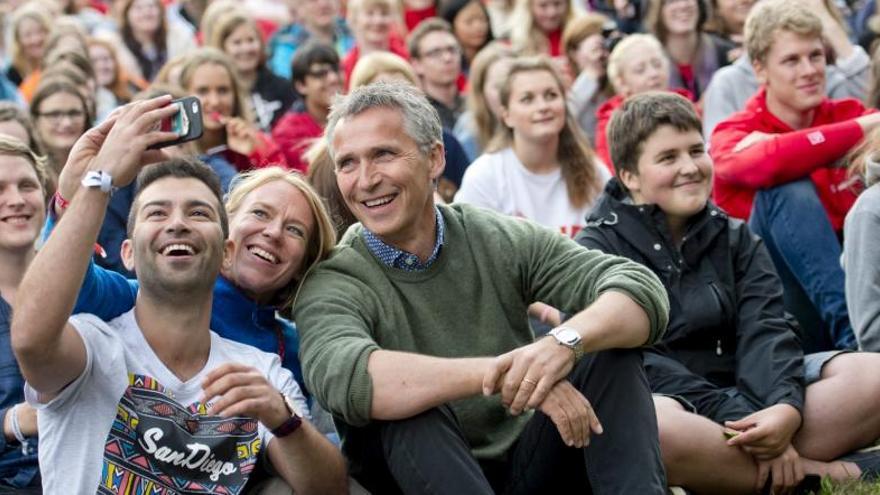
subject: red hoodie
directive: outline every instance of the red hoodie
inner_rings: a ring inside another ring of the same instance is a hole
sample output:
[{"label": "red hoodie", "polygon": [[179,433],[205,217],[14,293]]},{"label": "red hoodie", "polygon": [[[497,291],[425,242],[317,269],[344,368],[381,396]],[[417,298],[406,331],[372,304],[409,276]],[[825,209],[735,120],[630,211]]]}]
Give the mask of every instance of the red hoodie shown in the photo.
[{"label": "red hoodie", "polygon": [[[817,107],[811,127],[801,130],[794,130],[771,113],[766,106],[766,93],[763,87],[747,103],[745,108],[718,125],[711,136],[710,153],[714,161],[715,171],[713,196],[716,203],[734,217],[748,220],[756,191],[810,176],[835,230],[842,229],[845,216],[855,201],[860,188],[859,181],[848,175],[845,168],[833,165],[864,137],[861,127],[853,119],[875,111],[866,108],[856,99],[825,100]],[[754,131],[779,135],[770,139],[758,142],[738,152],[733,151],[737,143]]]},{"label": "red hoodie", "polygon": [[323,127],[306,111],[300,112],[289,112],[280,119],[272,131],[272,136],[282,151],[290,168],[297,170],[305,174],[308,169],[308,165],[303,156],[314,141],[323,135]]},{"label": "red hoodie", "polygon": [[[621,95],[615,95],[600,106],[596,113],[597,116],[596,133],[593,140],[595,151],[598,156],[608,168],[614,177],[615,171],[610,155],[610,151],[607,139],[607,126],[610,121],[614,111],[618,109],[624,102],[624,97]],[[668,90],[686,98],[690,101],[693,101],[693,96],[687,89],[675,88]]]}]

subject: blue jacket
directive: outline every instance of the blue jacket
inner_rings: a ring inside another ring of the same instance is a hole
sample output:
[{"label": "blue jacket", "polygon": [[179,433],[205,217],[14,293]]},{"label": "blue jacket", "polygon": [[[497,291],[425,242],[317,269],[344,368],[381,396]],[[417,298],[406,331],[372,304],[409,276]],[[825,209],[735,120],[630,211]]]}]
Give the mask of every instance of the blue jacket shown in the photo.
[{"label": "blue jacket", "polygon": [[[308,41],[310,34],[301,24],[291,24],[280,29],[271,37],[267,49],[269,57],[267,65],[275,74],[288,80],[292,79],[292,59],[297,49]],[[354,47],[354,38],[346,24],[345,19],[337,18],[334,27],[334,45],[340,58],[344,57]]]},{"label": "blue jacket", "polygon": [[[295,326],[289,321],[277,316],[274,306],[258,304],[247,297],[228,280],[221,276],[215,282],[210,328],[222,337],[253,346],[261,350],[281,355],[283,366],[291,371],[307,398],[309,394],[305,387],[298,355],[299,339]],[[139,285],[137,281],[92,263],[87,270],[73,313],[91,313],[108,321],[128,311],[134,306]]]}]

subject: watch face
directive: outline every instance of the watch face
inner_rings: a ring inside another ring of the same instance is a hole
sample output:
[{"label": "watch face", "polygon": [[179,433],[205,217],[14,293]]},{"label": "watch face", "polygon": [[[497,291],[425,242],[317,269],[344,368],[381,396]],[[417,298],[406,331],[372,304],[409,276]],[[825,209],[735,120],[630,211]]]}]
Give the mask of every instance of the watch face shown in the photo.
[{"label": "watch face", "polygon": [[566,345],[571,346],[577,345],[581,339],[579,334],[575,331],[571,329],[567,328],[560,328],[554,333],[558,340]]}]

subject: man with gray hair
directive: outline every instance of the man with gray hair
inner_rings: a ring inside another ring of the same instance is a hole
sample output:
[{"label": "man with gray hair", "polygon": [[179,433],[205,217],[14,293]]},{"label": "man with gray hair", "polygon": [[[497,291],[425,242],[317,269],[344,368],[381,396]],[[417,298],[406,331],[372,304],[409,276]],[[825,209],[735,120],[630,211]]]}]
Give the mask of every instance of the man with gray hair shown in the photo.
[{"label": "man with gray hair", "polygon": [[[578,247],[572,240],[531,223],[465,205],[435,205],[432,186],[445,168],[439,117],[425,97],[409,85],[368,85],[336,101],[325,132],[342,197],[360,223],[350,228],[329,260],[319,265],[305,281],[295,310],[306,382],[320,402],[335,415],[353,475],[373,493],[554,493],[591,488],[594,493],[666,493],[651,397],[636,347],[658,341],[668,320],[668,300],[656,276],[638,264]],[[575,316],[537,340],[527,322],[527,305],[539,299]]]}]

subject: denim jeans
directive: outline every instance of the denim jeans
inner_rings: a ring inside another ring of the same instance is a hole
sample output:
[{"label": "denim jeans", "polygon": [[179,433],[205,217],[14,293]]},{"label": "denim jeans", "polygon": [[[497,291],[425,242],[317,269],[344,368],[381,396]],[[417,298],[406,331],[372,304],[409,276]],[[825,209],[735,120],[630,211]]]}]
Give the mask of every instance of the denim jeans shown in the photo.
[{"label": "denim jeans", "polygon": [[[759,191],[755,196],[749,224],[752,231],[762,237],[783,283],[786,309],[797,317],[802,326],[808,333],[804,337],[805,354],[830,349],[856,349],[856,342],[847,311],[844,288],[844,273],[840,265],[841,249],[839,241],[811,180],[807,178]],[[823,325],[814,325],[813,316],[817,314]],[[823,332],[823,335],[809,334],[810,328]]]},{"label": "denim jeans", "polygon": [[642,366],[641,351],[634,350],[610,350],[584,356],[567,379],[590,400],[605,433],[591,436],[589,447],[581,449],[566,447],[554,423],[548,416],[537,410],[503,460],[477,461],[473,456],[455,415],[450,407],[444,405],[407,419],[396,421],[375,421],[365,428],[349,429],[342,447],[351,464],[351,474],[372,493],[455,494],[529,494],[534,493],[665,494],[666,480],[659,449],[658,430],[650,391]]}]

